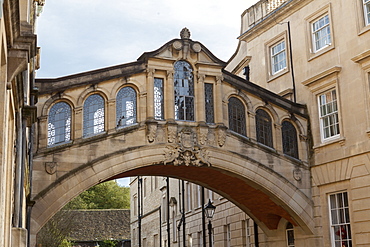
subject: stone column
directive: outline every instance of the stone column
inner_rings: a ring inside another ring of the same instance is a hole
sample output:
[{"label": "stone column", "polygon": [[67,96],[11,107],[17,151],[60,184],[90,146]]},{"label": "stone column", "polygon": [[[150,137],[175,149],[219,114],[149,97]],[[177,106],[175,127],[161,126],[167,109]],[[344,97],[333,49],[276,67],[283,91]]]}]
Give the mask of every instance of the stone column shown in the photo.
[{"label": "stone column", "polygon": [[[223,123],[227,121],[227,103],[226,105],[224,101],[223,103],[222,94],[222,81],[223,77],[221,76],[217,76],[216,79],[215,89],[214,100],[214,111],[215,117],[214,115],[215,121],[215,123]],[[223,113],[224,112],[226,116],[226,118],[224,118]]]},{"label": "stone column", "polygon": [[154,79],[155,69],[151,68],[148,68],[146,72],[147,72],[146,84],[147,90],[147,102],[146,106],[147,106],[146,110],[147,112],[146,119],[154,119]]},{"label": "stone column", "polygon": [[76,107],[74,113],[75,117],[74,118],[74,137],[71,138],[78,139],[82,138],[83,134],[83,106],[78,106],[80,107]]},{"label": "stone column", "polygon": [[[46,116],[42,116],[37,119],[39,119],[38,123],[38,127],[39,135],[38,134],[39,142],[39,149],[46,148],[47,146],[48,140],[48,122],[47,124],[48,117]],[[72,137],[71,138],[72,140]]]},{"label": "stone column", "polygon": [[250,111],[247,111],[247,117],[246,121],[247,127],[246,125],[247,136],[255,140],[256,140],[256,126],[255,113]]},{"label": "stone column", "polygon": [[205,122],[206,120],[205,105],[205,101],[204,82],[206,75],[204,74],[198,73],[197,77],[197,81],[194,81],[195,99],[195,113],[196,111],[195,120],[198,121]]},{"label": "stone column", "polygon": [[169,70],[168,72],[167,70],[167,81],[166,85],[164,89],[165,93],[165,119],[170,120],[170,119],[174,119],[174,82],[173,80],[174,72],[173,70]]},{"label": "stone column", "polygon": [[282,141],[282,133],[281,131],[282,125],[273,123],[274,131],[272,134],[274,138],[273,141],[273,148],[274,146],[276,150],[280,152],[283,152]]},{"label": "stone column", "polygon": [[116,126],[117,128],[116,119],[116,101],[115,99],[111,99],[107,101],[107,108],[105,114],[106,115],[105,118],[106,124],[105,126],[108,133],[111,131],[115,130]]}]

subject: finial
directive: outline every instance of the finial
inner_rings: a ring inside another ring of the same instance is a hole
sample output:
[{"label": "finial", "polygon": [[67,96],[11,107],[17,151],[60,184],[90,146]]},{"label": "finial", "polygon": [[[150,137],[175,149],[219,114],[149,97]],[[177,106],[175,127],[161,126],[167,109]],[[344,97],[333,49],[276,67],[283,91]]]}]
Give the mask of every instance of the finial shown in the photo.
[{"label": "finial", "polygon": [[180,33],[181,40],[182,39],[190,39],[190,32],[186,27],[182,29]]}]

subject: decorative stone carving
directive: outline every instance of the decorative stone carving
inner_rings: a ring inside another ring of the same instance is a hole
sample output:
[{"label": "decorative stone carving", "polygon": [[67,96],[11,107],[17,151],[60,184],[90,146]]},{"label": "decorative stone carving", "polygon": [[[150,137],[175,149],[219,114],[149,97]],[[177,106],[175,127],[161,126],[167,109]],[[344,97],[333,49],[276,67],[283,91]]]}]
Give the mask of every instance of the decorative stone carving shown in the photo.
[{"label": "decorative stone carving", "polygon": [[48,174],[52,175],[56,173],[57,169],[57,163],[55,162],[45,162],[45,170]]},{"label": "decorative stone carving", "polygon": [[218,125],[220,126],[217,126],[217,141],[219,146],[221,147],[225,144],[226,140],[226,127],[222,125]]},{"label": "decorative stone carving", "polygon": [[210,166],[209,159],[209,152],[204,148],[199,148],[197,141],[197,134],[193,130],[193,129],[189,127],[184,127],[178,134],[178,144],[176,145],[167,146],[165,152],[164,164],[172,163],[176,166],[180,165],[191,166],[201,166],[205,165]]},{"label": "decorative stone carving", "polygon": [[296,181],[301,181],[302,177],[302,172],[300,168],[295,168],[293,171],[293,176]]},{"label": "decorative stone carving", "polygon": [[177,135],[177,125],[175,124],[170,124],[170,122],[167,126],[167,139],[169,143],[175,143]]},{"label": "decorative stone carving", "polygon": [[190,39],[190,34],[191,36],[189,29],[187,29],[186,27],[181,30],[180,35],[181,39]]},{"label": "decorative stone carving", "polygon": [[206,126],[200,126],[199,129],[198,140],[199,138],[199,144],[204,145],[207,143],[208,135],[208,127]]},{"label": "decorative stone carving", "polygon": [[177,40],[178,41],[174,41],[172,45],[175,50],[181,50],[181,49],[183,45],[181,41]]},{"label": "decorative stone carving", "polygon": [[155,141],[156,136],[157,132],[157,122],[155,121],[147,121],[147,136],[148,140],[150,143]]},{"label": "decorative stone carving", "polygon": [[198,43],[194,43],[192,46],[193,51],[197,53],[199,53],[201,50],[201,45]]},{"label": "decorative stone carving", "polygon": [[184,150],[179,146],[166,146],[167,150],[165,150],[165,156],[164,165],[167,165],[169,163],[173,163],[173,165],[177,166],[181,165],[190,166],[201,166],[205,165],[210,166],[209,159],[209,152],[205,149],[199,149],[199,147],[195,147],[194,150]]}]

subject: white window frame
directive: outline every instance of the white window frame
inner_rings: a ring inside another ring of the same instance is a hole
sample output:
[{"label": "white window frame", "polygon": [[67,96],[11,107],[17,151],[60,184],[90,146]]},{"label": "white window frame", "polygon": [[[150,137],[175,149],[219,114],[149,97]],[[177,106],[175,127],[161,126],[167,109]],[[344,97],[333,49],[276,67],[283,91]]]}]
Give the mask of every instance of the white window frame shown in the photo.
[{"label": "white window frame", "polygon": [[[271,74],[274,75],[286,69],[287,67],[287,55],[286,42],[283,38],[283,40],[281,40],[270,47],[270,58]],[[281,63],[285,64],[282,66],[284,67],[279,68]],[[275,71],[275,65],[278,65],[278,67]],[[283,55],[283,58],[280,59],[280,55]],[[275,49],[278,49],[276,52]],[[282,46],[283,43],[283,48]]]},{"label": "white window frame", "polygon": [[366,26],[370,25],[370,0],[362,0],[363,4],[363,11],[364,15],[365,23]]},{"label": "white window frame", "polygon": [[[312,47],[313,51],[315,53],[316,53],[324,49],[332,44],[331,19],[330,21],[330,18],[329,13],[324,13],[326,14],[322,15],[318,18],[311,22]],[[320,44],[320,47],[317,47],[317,42],[323,40],[325,44]],[[320,25],[322,21],[324,21],[323,25],[322,26]],[[326,24],[325,21],[326,21],[328,22]],[[315,26],[318,25],[318,27]]]},{"label": "white window frame", "polygon": [[[335,242],[341,242],[340,245],[346,244],[343,246],[353,246],[352,241],[351,235],[351,231],[347,231],[344,229],[350,229],[351,225],[350,225],[349,202],[348,195],[347,191],[341,191],[343,192],[338,192],[328,195],[328,199],[330,223],[330,229],[331,247],[339,246]],[[336,204],[338,204],[338,196],[341,195],[343,199],[345,198],[348,200],[342,200],[340,205],[333,205],[331,200],[332,196],[336,196],[335,197]],[[340,213],[344,216],[342,220],[346,222],[340,222]],[[333,216],[335,213],[335,217],[338,222],[334,222],[335,220]],[[343,240],[342,237],[347,237]],[[340,230],[343,229],[344,231]],[[340,229],[337,228],[340,227]]]},{"label": "white window frame", "polygon": [[[317,96],[318,104],[318,109],[320,125],[320,129],[321,137],[322,141],[326,141],[334,139],[340,136],[340,123],[339,119],[338,100],[336,87],[329,90],[322,93]],[[328,93],[330,93],[332,99],[329,103],[327,100]],[[324,135],[326,130],[330,131],[328,136]],[[331,133],[332,130],[331,126],[333,126],[335,132]],[[335,92],[335,100],[334,97],[333,92]],[[329,122],[334,119],[334,122]],[[322,112],[324,108],[325,112]]]}]

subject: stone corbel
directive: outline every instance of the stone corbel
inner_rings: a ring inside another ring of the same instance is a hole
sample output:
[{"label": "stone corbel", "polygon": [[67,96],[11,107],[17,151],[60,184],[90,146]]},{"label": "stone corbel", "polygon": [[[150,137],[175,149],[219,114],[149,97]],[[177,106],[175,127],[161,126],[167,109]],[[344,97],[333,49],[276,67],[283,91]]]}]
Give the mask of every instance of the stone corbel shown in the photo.
[{"label": "stone corbel", "polygon": [[147,137],[149,142],[151,143],[155,141],[157,134],[157,126],[158,122],[153,119],[151,119],[146,121],[147,131]]},{"label": "stone corbel", "polygon": [[37,107],[35,106],[29,106],[27,105],[23,107],[22,110],[23,117],[27,120],[27,127],[31,127],[33,123],[35,123],[37,120]]},{"label": "stone corbel", "polygon": [[224,145],[226,141],[227,132],[226,134],[227,127],[222,124],[220,124],[216,127],[217,137],[217,142],[220,147],[224,146]]}]

